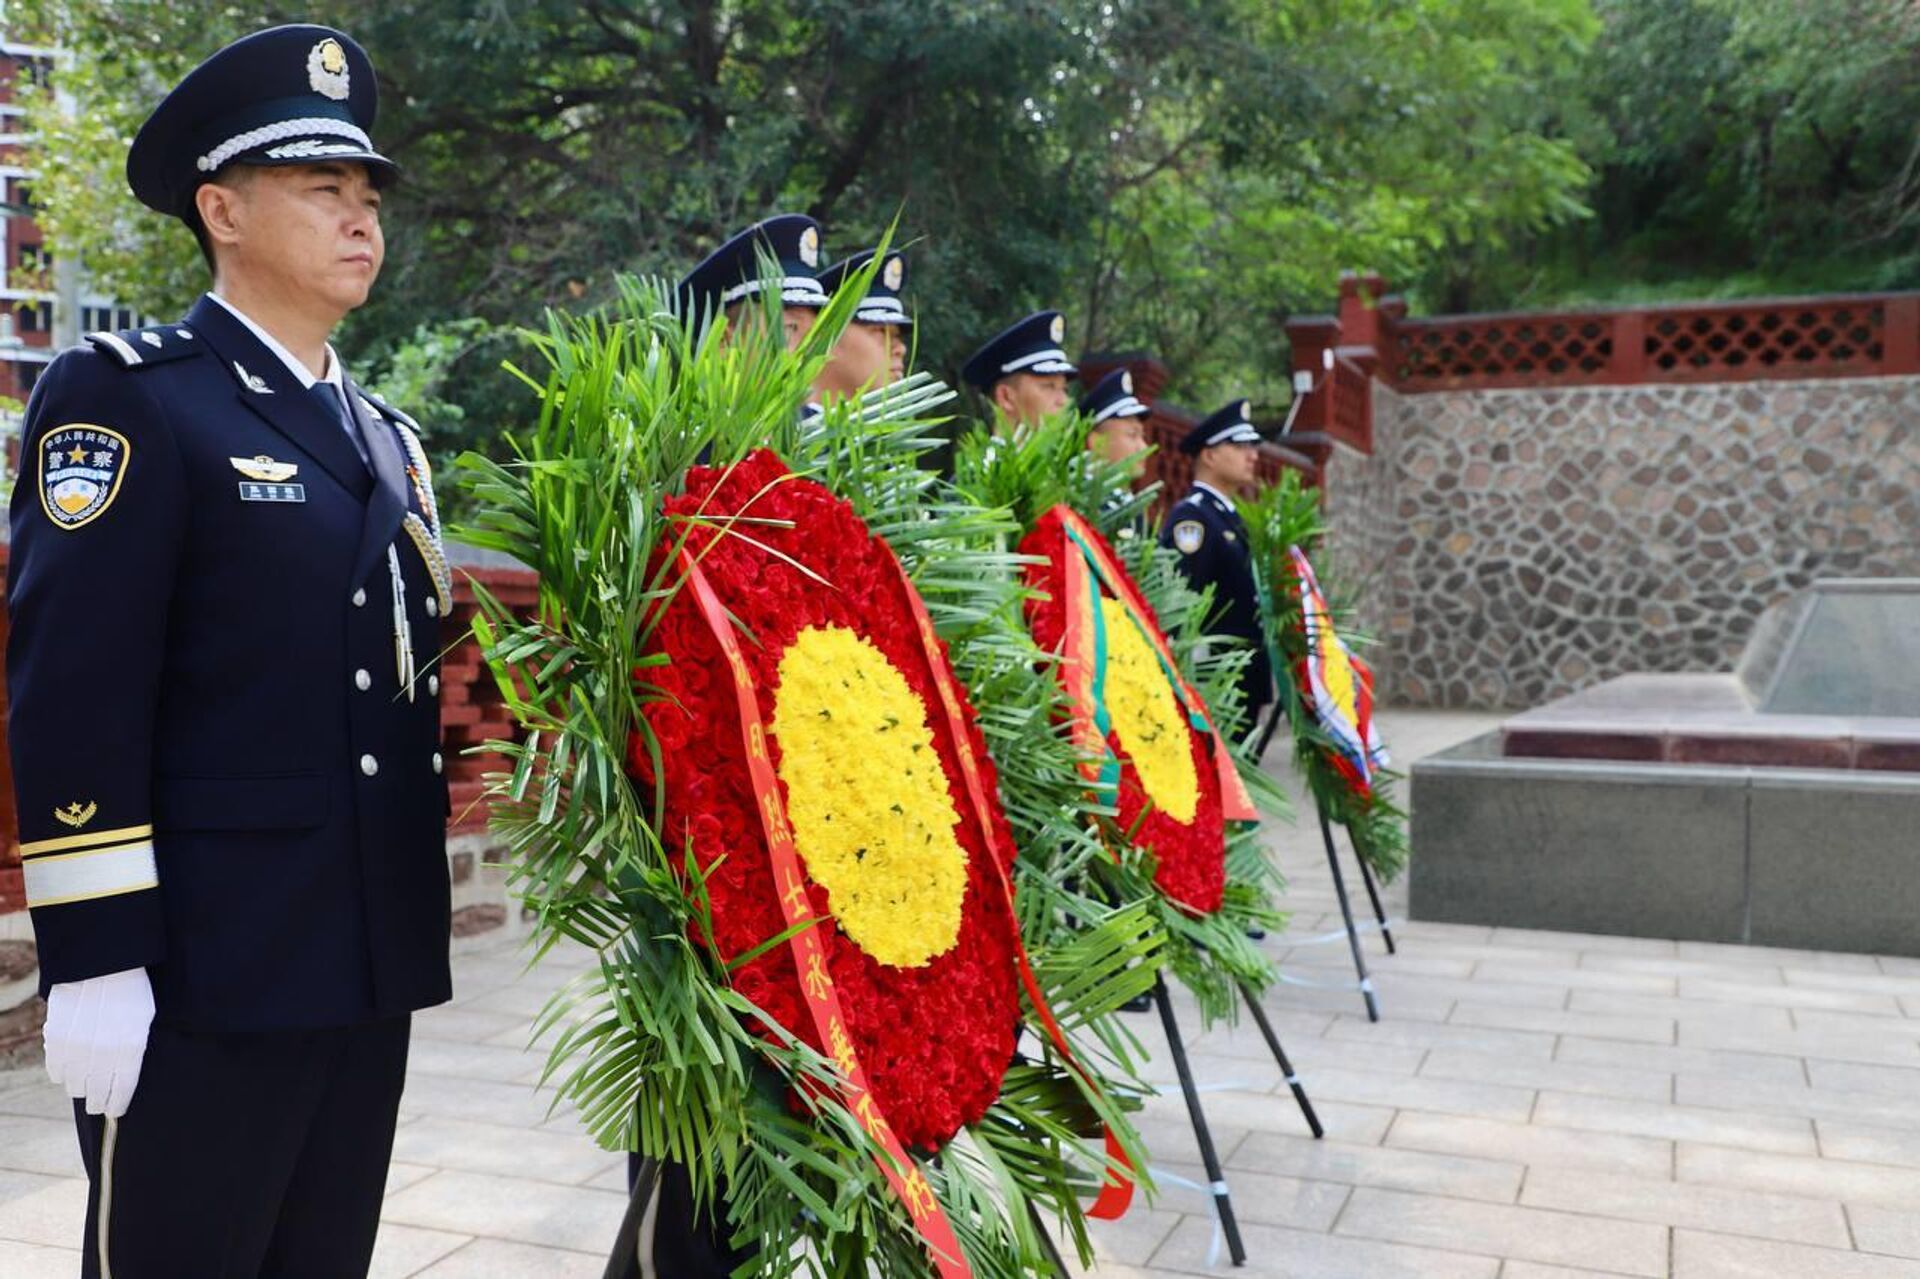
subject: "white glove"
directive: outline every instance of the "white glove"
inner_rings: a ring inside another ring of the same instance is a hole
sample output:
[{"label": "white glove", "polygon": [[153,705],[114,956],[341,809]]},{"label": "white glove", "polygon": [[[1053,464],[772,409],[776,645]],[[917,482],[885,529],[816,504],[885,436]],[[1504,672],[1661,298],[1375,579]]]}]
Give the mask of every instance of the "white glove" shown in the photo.
[{"label": "white glove", "polygon": [[144,968],[135,968],[71,983],[56,983],[49,990],[47,1019],[44,1029],[45,1061],[49,1076],[73,1098],[84,1098],[87,1113],[117,1118],[126,1112],[138,1082],[155,1008],[150,982]]}]

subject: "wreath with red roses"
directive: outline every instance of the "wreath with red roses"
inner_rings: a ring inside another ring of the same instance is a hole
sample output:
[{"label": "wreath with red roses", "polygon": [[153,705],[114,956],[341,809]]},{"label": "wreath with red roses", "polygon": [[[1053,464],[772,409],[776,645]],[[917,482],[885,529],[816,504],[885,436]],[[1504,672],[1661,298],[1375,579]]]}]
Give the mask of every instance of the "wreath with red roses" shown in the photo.
[{"label": "wreath with red roses", "polygon": [[[1015,964],[1016,929],[997,878],[1013,864],[1014,844],[996,805],[990,844],[964,815],[968,801],[957,751],[969,750],[992,787],[992,767],[970,706],[965,708],[966,742],[932,734],[967,868],[960,924],[952,946],[917,967],[884,964],[836,923],[833,896],[815,877],[806,886],[857,1053],[868,1071],[876,1101],[897,1134],[910,1146],[937,1148],[982,1114],[998,1094],[1021,1018]],[[810,628],[845,627],[879,651],[938,722],[939,699],[895,559],[846,503],[815,482],[795,477],[774,454],[762,450],[733,468],[695,468],[665,512],[685,530],[686,548],[745,637],[744,653],[768,723],[774,722],[782,656]],[[793,954],[786,946],[766,947],[787,928],[738,729],[732,684],[715,637],[684,589],[667,605],[654,635],[654,648],[671,660],[651,673],[661,697],[646,709],[662,762],[667,815],[666,845],[695,860],[711,904],[711,946],[724,964],[761,951],[731,970],[733,985],[773,1020],[830,1056],[809,1022]],[[636,748],[629,763],[649,787],[655,780],[649,753]],[[768,743],[777,765],[784,762],[778,733]]]},{"label": "wreath with red roses", "polygon": [[[1194,913],[1209,914],[1220,908],[1226,883],[1226,830],[1219,779],[1209,738],[1182,721],[1187,747],[1199,785],[1199,801],[1192,819],[1183,822],[1165,808],[1151,803],[1138,766],[1122,744],[1118,728],[1107,732],[1106,745],[1119,764],[1117,825],[1156,858],[1154,881],[1166,895]],[[1037,644],[1046,652],[1060,652],[1065,642],[1068,622],[1067,557],[1082,554],[1068,534],[1059,507],[1044,514],[1019,544],[1019,551],[1034,558],[1024,572],[1032,593],[1025,604],[1028,622]],[[1084,532],[1113,565],[1121,562],[1098,531],[1086,526]],[[1159,633],[1159,622],[1150,605],[1140,600],[1144,623]],[[1104,600],[1114,596],[1104,584],[1099,589]]]}]

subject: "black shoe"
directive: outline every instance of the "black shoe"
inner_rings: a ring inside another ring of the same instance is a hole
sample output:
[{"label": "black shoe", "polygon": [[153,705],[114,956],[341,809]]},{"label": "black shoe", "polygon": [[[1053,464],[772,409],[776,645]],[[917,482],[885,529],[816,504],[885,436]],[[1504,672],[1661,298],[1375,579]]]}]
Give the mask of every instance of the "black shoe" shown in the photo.
[{"label": "black shoe", "polygon": [[1246,936],[1251,940],[1258,942],[1266,939],[1267,933],[1265,928],[1255,927],[1249,927],[1246,931]]},{"label": "black shoe", "polygon": [[1143,993],[1126,1001],[1121,1007],[1121,1011],[1131,1013],[1145,1013],[1152,1008],[1152,999],[1150,994]]}]

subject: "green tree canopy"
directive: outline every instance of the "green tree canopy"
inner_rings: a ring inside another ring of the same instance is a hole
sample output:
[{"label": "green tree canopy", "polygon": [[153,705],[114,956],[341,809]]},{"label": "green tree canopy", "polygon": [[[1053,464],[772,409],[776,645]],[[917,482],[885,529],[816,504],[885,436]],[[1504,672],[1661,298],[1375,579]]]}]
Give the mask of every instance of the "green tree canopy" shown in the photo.
[{"label": "green tree canopy", "polygon": [[1052,304],[1068,311],[1076,346],[1151,349],[1174,368],[1176,397],[1204,403],[1236,393],[1284,396],[1283,318],[1292,310],[1325,306],[1342,267],[1371,266],[1409,277],[1446,253],[1472,250],[1579,215],[1588,172],[1536,88],[1569,77],[1595,27],[1586,0],[985,0],[589,0],[328,2],[299,11],[211,0],[20,0],[7,11],[15,36],[67,51],[57,79],[68,105],[46,98],[33,113],[40,213],[58,252],[79,253],[104,287],[155,315],[175,312],[205,281],[189,236],[134,204],[120,179],[126,144],[161,92],[221,41],[293,16],[342,25],[371,50],[381,79],[380,144],[406,171],[388,211],[389,262],[375,297],[342,337],[358,368],[405,365],[418,386],[421,343],[442,354],[431,393],[466,412],[458,433],[479,439],[497,430],[510,397],[487,375],[499,348],[445,340],[449,323],[526,323],[545,305],[589,306],[607,299],[616,270],[677,274],[732,230],[775,209],[803,209],[823,219],[834,255],[872,242],[897,215],[911,250],[923,366],[950,373],[980,339],[1020,312]]}]

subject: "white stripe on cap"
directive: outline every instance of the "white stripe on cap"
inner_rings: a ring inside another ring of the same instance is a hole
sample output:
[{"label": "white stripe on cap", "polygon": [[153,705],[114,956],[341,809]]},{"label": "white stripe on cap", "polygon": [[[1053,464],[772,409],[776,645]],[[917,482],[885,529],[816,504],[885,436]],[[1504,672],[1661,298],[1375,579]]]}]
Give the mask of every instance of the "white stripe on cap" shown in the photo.
[{"label": "white stripe on cap", "polygon": [[1116,416],[1146,415],[1150,411],[1146,405],[1133,396],[1126,396],[1110,404],[1094,415],[1093,422],[1096,426]]},{"label": "white stripe on cap", "polygon": [[1245,422],[1236,422],[1216,432],[1204,441],[1202,447],[1207,447],[1226,442],[1236,442],[1259,443],[1261,438],[1257,430]]},{"label": "white stripe on cap", "polygon": [[[783,301],[796,303],[815,302],[824,305],[828,298],[814,277],[785,277],[779,282]],[[762,292],[765,282],[755,278],[722,292],[720,303],[724,306]]]},{"label": "white stripe on cap", "polygon": [[154,847],[149,840],[137,844],[26,859],[22,868],[28,906],[37,908],[157,888],[158,881]]},{"label": "white stripe on cap", "polygon": [[364,149],[372,150],[371,141],[365,132],[351,123],[328,117],[302,117],[272,123],[231,137],[197,160],[198,170],[213,173],[235,156],[265,144],[318,135],[342,137],[354,142]]},{"label": "white stripe on cap", "polygon": [[[1003,375],[1024,370],[1036,365],[1050,362],[1064,365],[1069,369],[1073,367],[1063,351],[1057,348],[1050,348],[1023,356],[1001,365],[1000,371]],[[1060,370],[1040,370],[1044,371],[1062,371]]]},{"label": "white stripe on cap", "polygon": [[910,317],[904,309],[892,300],[878,303],[863,303],[855,312],[854,319],[861,322],[879,324],[906,324],[911,322]]}]

